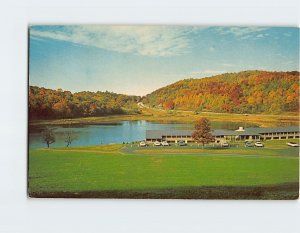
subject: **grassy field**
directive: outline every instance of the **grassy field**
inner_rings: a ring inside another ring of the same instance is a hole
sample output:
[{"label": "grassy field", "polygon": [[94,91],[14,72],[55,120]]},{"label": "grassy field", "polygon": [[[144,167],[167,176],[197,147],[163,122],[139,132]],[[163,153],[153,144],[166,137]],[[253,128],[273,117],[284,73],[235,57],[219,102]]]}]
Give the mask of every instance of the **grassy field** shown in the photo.
[{"label": "grassy field", "polygon": [[286,141],[268,141],[265,148],[245,148],[241,145],[235,145],[228,149],[218,149],[210,147],[203,149],[196,146],[160,148],[150,147],[141,149],[136,145],[113,145],[44,149],[29,149],[29,185],[28,190],[31,197],[95,197],[138,198],[211,198],[248,199],[294,199],[298,197],[299,164],[298,156],[299,148],[289,148],[285,145]]}]

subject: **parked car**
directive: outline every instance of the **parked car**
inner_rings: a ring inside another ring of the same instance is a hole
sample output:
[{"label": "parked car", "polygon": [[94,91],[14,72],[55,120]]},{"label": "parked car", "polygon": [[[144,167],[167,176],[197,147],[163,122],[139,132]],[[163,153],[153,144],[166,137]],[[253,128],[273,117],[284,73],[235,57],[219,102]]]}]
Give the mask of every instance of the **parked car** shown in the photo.
[{"label": "parked car", "polygon": [[245,147],[253,147],[254,145],[252,142],[248,141],[245,142]]},{"label": "parked car", "polygon": [[180,146],[186,146],[187,144],[185,141],[181,140],[180,141],[179,140],[177,144]]},{"label": "parked car", "polygon": [[226,142],[221,142],[221,147],[229,147],[229,144]]},{"label": "parked car", "polygon": [[161,142],[157,141],[155,141],[154,144],[154,146],[161,146]]},{"label": "parked car", "polygon": [[299,147],[299,144],[298,144],[294,142],[288,142],[287,145],[293,147]]},{"label": "parked car", "polygon": [[166,141],[164,141],[160,144],[163,146],[169,146],[169,143]]},{"label": "parked car", "polygon": [[264,147],[264,146],[259,140],[257,143],[256,141],[254,145],[257,147]]},{"label": "parked car", "polygon": [[140,147],[144,147],[147,146],[146,142],[145,141],[141,141],[139,144]]}]

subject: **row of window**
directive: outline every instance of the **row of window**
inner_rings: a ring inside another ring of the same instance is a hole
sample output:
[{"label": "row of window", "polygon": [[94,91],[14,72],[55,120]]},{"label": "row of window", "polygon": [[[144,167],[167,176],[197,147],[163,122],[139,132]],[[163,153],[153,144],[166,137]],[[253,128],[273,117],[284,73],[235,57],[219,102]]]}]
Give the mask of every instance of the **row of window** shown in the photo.
[{"label": "row of window", "polygon": [[[299,138],[299,134],[297,135],[296,135],[293,133],[285,134],[281,134],[282,136],[281,137],[279,133],[268,133],[263,135],[264,136],[266,136],[266,139],[277,139],[281,138],[282,139],[286,139]],[[181,139],[184,138],[191,138],[191,136],[163,136],[162,139],[169,138]],[[236,137],[237,136],[226,136],[220,135],[222,136],[217,136],[214,138],[225,138],[232,139]],[[250,137],[250,136],[240,135],[241,138],[244,138],[249,139]],[[260,138],[260,136],[252,136],[252,137],[256,138]],[[153,140],[155,141],[157,139],[147,139],[149,140]],[[274,136],[275,135],[277,136]]]},{"label": "row of window", "polygon": [[275,133],[262,133],[262,135],[266,135],[270,136],[275,135],[289,135],[300,134],[297,132],[277,132]]},{"label": "row of window", "polygon": [[176,135],[178,136],[174,135],[175,136],[172,135],[170,136],[161,136],[164,138],[187,138],[192,136],[180,136]]}]

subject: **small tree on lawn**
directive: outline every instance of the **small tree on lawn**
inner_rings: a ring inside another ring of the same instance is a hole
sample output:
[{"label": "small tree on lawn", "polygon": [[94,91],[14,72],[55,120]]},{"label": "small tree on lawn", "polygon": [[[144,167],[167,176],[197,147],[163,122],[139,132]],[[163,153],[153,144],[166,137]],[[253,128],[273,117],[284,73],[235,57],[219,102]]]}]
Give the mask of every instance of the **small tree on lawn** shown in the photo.
[{"label": "small tree on lawn", "polygon": [[192,135],[193,138],[196,142],[201,143],[204,149],[204,145],[214,140],[214,138],[211,133],[210,124],[209,120],[206,118],[200,118],[195,124],[195,130]]},{"label": "small tree on lawn", "polygon": [[65,137],[66,146],[69,147],[67,146],[71,145],[72,142],[77,139],[76,134],[75,136],[74,132],[69,130],[70,131],[66,132]]},{"label": "small tree on lawn", "polygon": [[43,139],[43,140],[47,145],[48,149],[50,145],[51,144],[55,142],[55,137],[52,130],[48,128],[46,128],[43,133],[42,135]]}]

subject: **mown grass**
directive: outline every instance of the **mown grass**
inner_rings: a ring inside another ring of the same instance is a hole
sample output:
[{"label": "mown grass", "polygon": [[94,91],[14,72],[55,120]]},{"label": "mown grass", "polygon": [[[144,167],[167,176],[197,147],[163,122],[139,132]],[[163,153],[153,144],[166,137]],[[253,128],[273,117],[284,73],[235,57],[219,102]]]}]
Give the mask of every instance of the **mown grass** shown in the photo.
[{"label": "mown grass", "polygon": [[163,154],[178,153],[204,153],[212,155],[218,154],[229,155],[237,156],[248,155],[259,156],[257,155],[264,156],[297,156],[296,149],[287,149],[275,151],[274,150],[264,149],[257,150],[256,148],[238,149],[196,149],[192,148],[188,149],[174,148],[166,148],[168,149],[162,148],[164,149],[141,149],[133,150],[134,153],[139,154],[144,154],[159,153]]},{"label": "mown grass", "polygon": [[[285,149],[272,149],[276,151],[271,155],[263,156],[261,148],[253,149],[252,156],[241,156],[244,149],[240,148],[241,152],[231,151],[233,156],[222,155],[224,149],[213,153],[207,150],[200,151],[196,154],[184,152],[178,153],[163,154],[158,151],[147,154],[131,154],[123,150],[124,145],[107,145],[105,146],[77,147],[49,149],[30,149],[29,154],[29,195],[34,196],[54,194],[63,197],[75,193],[88,197],[92,193],[91,197],[105,197],[104,193],[111,193],[111,197],[129,197],[132,192],[137,194],[136,198],[147,197],[159,198],[159,195],[154,195],[148,193],[164,193],[160,197],[188,198],[187,193],[191,193],[190,198],[201,198],[201,188],[216,189],[223,190],[223,198],[230,196],[234,198],[235,193],[228,194],[230,187],[236,188],[236,197],[245,192],[245,197],[256,198],[248,194],[258,192],[263,187],[293,183],[297,183],[299,179],[299,166],[298,157],[294,157],[298,152],[298,148],[293,148],[293,154],[285,153]],[[279,197],[289,196],[281,187]],[[261,198],[273,196],[267,192]],[[293,196],[299,191],[293,189]],[[248,187],[246,192],[242,187]],[[215,193],[211,191],[207,193]]]},{"label": "mown grass", "polygon": [[109,145],[103,145],[85,146],[66,147],[50,148],[52,149],[44,148],[35,149],[38,151],[44,151],[46,152],[50,150],[52,151],[59,152],[69,152],[67,153],[76,152],[83,152],[107,154],[118,153],[123,153],[119,151],[123,148],[124,148],[124,145],[120,144],[111,144]]}]

